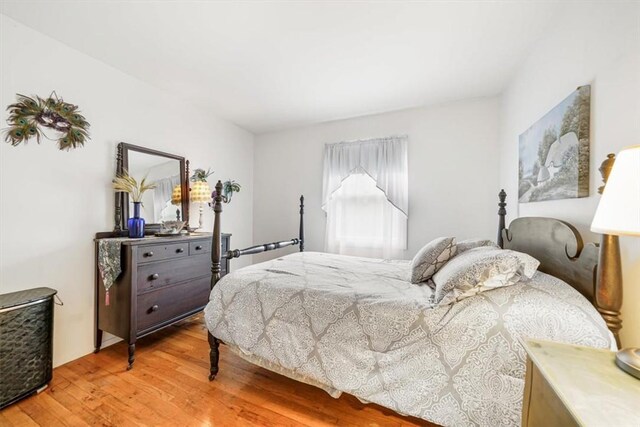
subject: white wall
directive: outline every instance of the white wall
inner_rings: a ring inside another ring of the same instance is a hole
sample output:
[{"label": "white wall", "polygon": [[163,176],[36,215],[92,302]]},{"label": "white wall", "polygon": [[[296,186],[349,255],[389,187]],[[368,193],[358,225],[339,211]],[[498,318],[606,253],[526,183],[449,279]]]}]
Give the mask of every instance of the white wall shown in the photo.
[{"label": "white wall", "polygon": [[[233,233],[232,244],[243,247],[252,244],[253,176],[253,135],[228,122],[219,119],[209,112],[186,104],[176,96],[163,92],[24,26],[0,14],[0,104],[2,108],[2,123],[8,118],[4,108],[15,100],[15,93],[47,96],[54,90],[67,101],[79,105],[91,126],[91,139],[85,147],[67,152],[58,151],[53,142],[45,140],[40,146],[34,142],[16,147],[0,142],[0,293],[47,285],[58,290],[64,306],[55,308],[54,364],[58,365],[93,351],[94,303],[94,233],[113,229],[113,196],[110,183],[115,167],[116,143],[123,141],[181,155],[191,160],[191,168],[211,166],[215,171],[214,179],[233,178],[246,185],[226,208],[222,231]],[[242,266],[251,260],[234,260],[234,267]],[[197,222],[197,208],[191,208],[191,220]],[[211,212],[207,209],[206,226],[211,227]]]},{"label": "white wall", "polygon": [[[66,305],[56,308],[54,363],[58,365],[91,352],[93,345],[94,253],[93,234],[112,227],[113,196],[110,187],[117,141],[124,141],[182,155],[191,160],[192,169],[211,166],[217,173],[211,178],[236,178],[244,187],[225,208],[223,231],[232,233],[234,247],[298,236],[298,195],[306,194],[306,249],[322,251],[324,242],[324,214],[321,208],[323,144],[341,141],[397,134],[409,134],[410,236],[406,259],[412,256],[425,242],[439,235],[496,238],[496,193],[502,185],[509,193],[509,216],[545,215],[568,219],[586,232],[598,201],[595,190],[599,184],[598,166],[608,152],[616,152],[627,145],[640,143],[640,5],[631,3],[603,5],[581,4],[559,25],[554,25],[522,65],[501,99],[481,99],[326,123],[257,136],[254,150],[252,135],[202,109],[186,104],[176,95],[162,92],[0,14],[0,107],[14,102],[16,93],[47,95],[54,89],[68,101],[79,105],[91,124],[91,141],[83,148],[60,153],[50,141],[15,147],[0,142],[0,289],[1,293],[38,286],[56,287]],[[591,198],[527,204],[517,205],[517,136],[578,86],[592,84]],[[640,238],[622,237],[625,289],[623,344],[640,346]],[[285,253],[278,250],[255,258],[261,260]],[[236,268],[252,261],[242,257],[231,264]],[[197,208],[191,207],[191,221],[197,221]],[[211,212],[206,210],[206,227],[211,227]]]},{"label": "white wall", "polygon": [[[517,216],[549,216],[564,219],[576,225],[590,241],[597,241],[598,237],[588,230],[599,199],[596,188],[602,183],[597,169],[608,153],[616,153],[623,147],[640,143],[640,3],[616,4],[612,2],[606,5],[589,3],[571,4],[572,12],[558,25],[554,25],[548,35],[539,42],[515,75],[503,97],[501,118],[500,183],[508,192],[508,211],[511,219]],[[591,111],[591,194],[588,198],[523,204],[517,205],[518,155],[518,135],[578,87],[585,84],[592,84]],[[623,328],[621,334],[623,345],[640,345],[640,239],[632,237],[621,237],[621,245],[623,253],[624,285]]]},{"label": "white wall", "polygon": [[[324,247],[325,216],[321,208],[323,154],[324,144],[349,140],[404,134],[409,135],[409,241],[405,258],[410,258],[428,241],[438,236],[451,235],[461,238],[478,237],[495,238],[497,226],[498,161],[496,153],[498,148],[498,100],[493,98],[472,100],[428,108],[415,109],[319,124],[312,126],[256,136],[255,151],[254,212],[254,236],[257,243],[296,237],[298,230],[298,197],[304,193],[306,205],[305,225],[307,251],[322,251]],[[256,256],[256,261],[272,258],[284,254],[285,250]]]}]

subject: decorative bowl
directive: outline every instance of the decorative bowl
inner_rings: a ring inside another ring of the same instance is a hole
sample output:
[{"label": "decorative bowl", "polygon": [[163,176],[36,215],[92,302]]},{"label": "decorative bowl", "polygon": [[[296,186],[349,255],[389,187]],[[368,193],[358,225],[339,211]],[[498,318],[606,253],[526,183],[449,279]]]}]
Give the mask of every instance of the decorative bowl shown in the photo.
[{"label": "decorative bowl", "polygon": [[179,235],[186,223],[186,221],[163,221],[161,224],[161,234],[172,234]]}]

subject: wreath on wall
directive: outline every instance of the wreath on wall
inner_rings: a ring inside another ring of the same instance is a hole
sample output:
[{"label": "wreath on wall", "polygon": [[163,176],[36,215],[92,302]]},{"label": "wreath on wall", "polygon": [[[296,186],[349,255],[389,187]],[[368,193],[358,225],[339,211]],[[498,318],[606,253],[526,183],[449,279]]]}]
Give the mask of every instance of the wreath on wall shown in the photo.
[{"label": "wreath on wall", "polygon": [[[17,102],[8,106],[9,116],[7,120],[9,127],[6,131],[5,141],[13,146],[17,146],[35,137],[39,144],[42,137],[57,142],[60,150],[68,150],[82,146],[89,138],[88,129],[90,125],[78,110],[78,106],[65,102],[54,92],[47,98],[42,98],[38,96],[29,97],[17,93]],[[58,132],[57,139],[49,138],[44,132],[45,128],[52,129]]]}]

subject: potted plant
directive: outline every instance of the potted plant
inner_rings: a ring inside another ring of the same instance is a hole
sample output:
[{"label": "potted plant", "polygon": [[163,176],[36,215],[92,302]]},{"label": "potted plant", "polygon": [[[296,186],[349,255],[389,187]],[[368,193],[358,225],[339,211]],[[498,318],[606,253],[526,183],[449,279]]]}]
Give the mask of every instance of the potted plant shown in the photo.
[{"label": "potted plant", "polygon": [[193,175],[189,178],[193,182],[207,182],[207,178],[212,175],[215,171],[211,171],[211,168],[208,168],[205,172],[205,170],[201,168],[197,168],[196,170],[195,168]]},{"label": "potted plant", "polygon": [[128,193],[134,206],[134,216],[128,219],[128,229],[130,238],[140,238],[144,237],[145,219],[140,217],[140,207],[142,204],[142,197],[145,192],[156,187],[156,183],[147,183],[146,177],[144,178],[138,183],[136,179],[129,175],[127,171],[125,171],[120,175],[116,176],[113,180],[113,187],[116,192],[123,192]]},{"label": "potted plant", "polygon": [[[230,203],[234,193],[240,192],[242,186],[234,180],[228,180],[223,183],[223,188],[222,201],[225,203]],[[215,199],[216,195],[216,191],[214,190],[211,195],[211,199]],[[214,204],[213,200],[209,204],[213,209]]]},{"label": "potted plant", "polygon": [[233,180],[228,180],[223,183],[223,199],[226,203],[230,203],[233,195],[236,192],[240,192],[241,188],[240,184]]}]

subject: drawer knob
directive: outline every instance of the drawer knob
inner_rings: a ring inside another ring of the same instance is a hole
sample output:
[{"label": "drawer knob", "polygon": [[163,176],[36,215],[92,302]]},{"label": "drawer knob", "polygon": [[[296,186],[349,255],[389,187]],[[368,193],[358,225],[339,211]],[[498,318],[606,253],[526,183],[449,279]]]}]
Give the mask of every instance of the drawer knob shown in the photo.
[{"label": "drawer knob", "polygon": [[146,253],[143,255],[146,257],[152,257],[154,255],[153,251],[150,251]]},{"label": "drawer knob", "polygon": [[195,250],[202,250],[202,246],[200,245],[199,245],[195,247]]},{"label": "drawer knob", "polygon": [[182,253],[184,252],[184,248],[178,248],[177,250],[176,248],[176,253]]},{"label": "drawer knob", "polygon": [[153,305],[151,308],[151,312],[156,312],[159,308],[159,306],[157,305]]},{"label": "drawer knob", "polygon": [[156,274],[152,274],[149,278],[151,280],[157,280],[159,278],[159,274],[155,273]]}]

